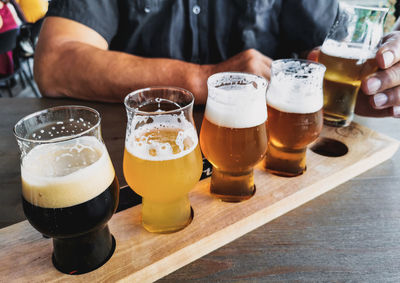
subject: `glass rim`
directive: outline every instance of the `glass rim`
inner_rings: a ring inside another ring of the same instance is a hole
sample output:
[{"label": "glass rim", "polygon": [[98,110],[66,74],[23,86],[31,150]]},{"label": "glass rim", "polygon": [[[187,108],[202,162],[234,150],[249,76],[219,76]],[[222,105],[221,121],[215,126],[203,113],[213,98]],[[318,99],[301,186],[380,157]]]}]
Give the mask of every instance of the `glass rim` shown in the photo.
[{"label": "glass rim", "polygon": [[340,1],[339,4],[340,7],[347,7],[359,9],[375,11],[388,12],[390,8],[391,7],[385,6],[373,5],[355,4],[348,3]]},{"label": "glass rim", "polygon": [[321,63],[314,61],[306,59],[302,59],[286,58],[287,59],[283,59],[273,60],[271,64],[271,74],[272,76],[273,66],[279,63],[280,62],[290,62],[288,61],[298,62],[309,63],[310,65],[313,64],[319,67],[321,70],[326,71],[326,66]]},{"label": "glass rim", "polygon": [[[170,86],[155,86],[153,87],[148,87],[135,90],[126,95],[124,99],[124,104],[126,109],[137,114],[144,115],[157,115],[172,114],[183,111],[193,106],[195,98],[192,92],[180,87]],[[128,100],[132,97],[139,94],[140,93],[153,91],[154,90],[170,90],[189,95],[191,99],[190,103],[184,106],[180,106],[180,104],[178,109],[171,110],[153,111],[146,111],[138,110],[137,108],[129,106],[128,104]]]},{"label": "glass rim", "polygon": [[[77,138],[83,136],[99,126],[101,122],[101,117],[99,112],[95,109],[87,106],[75,105],[66,105],[64,106],[58,106],[52,107],[37,111],[27,115],[22,118],[14,125],[13,129],[13,133],[16,139],[20,141],[34,143],[47,144],[51,143],[62,142],[72,140]],[[90,112],[95,114],[98,118],[96,123],[89,128],[79,133],[62,137],[45,140],[38,140],[26,138],[22,137],[17,134],[17,127],[26,121],[47,112],[68,109],[77,109],[86,110]]]},{"label": "glass rim", "polygon": [[244,75],[247,77],[252,77],[262,81],[262,86],[260,87],[266,87],[268,86],[268,82],[267,79],[261,76],[255,74],[243,72],[227,71],[229,72],[221,72],[215,73],[207,78],[207,86],[210,87],[214,87],[212,88],[218,87],[214,84],[211,83],[213,82],[211,81],[216,80],[217,77],[222,77],[230,74],[237,75]]}]

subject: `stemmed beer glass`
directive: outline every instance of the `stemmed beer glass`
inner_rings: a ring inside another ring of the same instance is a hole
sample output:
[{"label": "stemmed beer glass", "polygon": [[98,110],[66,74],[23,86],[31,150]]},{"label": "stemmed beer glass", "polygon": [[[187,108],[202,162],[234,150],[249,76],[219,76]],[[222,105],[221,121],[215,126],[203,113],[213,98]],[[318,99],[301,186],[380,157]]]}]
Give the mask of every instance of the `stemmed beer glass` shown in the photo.
[{"label": "stemmed beer glass", "polygon": [[53,263],[58,270],[68,274],[79,274],[88,272],[101,266],[111,257],[115,248],[115,241],[110,233],[107,223],[117,208],[119,197],[119,186],[111,160],[101,136],[100,121],[100,115],[96,110],[81,106],[60,106],[33,113],[20,120],[14,127],[14,134],[17,140],[21,153],[22,200],[25,215],[33,227],[43,234],[53,238]]},{"label": "stemmed beer glass", "polygon": [[155,87],[134,91],[125,98],[125,104],[128,117],[123,165],[125,179],[131,188],[142,197],[142,224],[149,232],[168,233],[182,229],[188,225],[192,218],[188,193],[199,180],[202,172],[202,157],[198,143],[198,139],[192,115],[194,98],[190,92],[183,89],[170,87]]}]

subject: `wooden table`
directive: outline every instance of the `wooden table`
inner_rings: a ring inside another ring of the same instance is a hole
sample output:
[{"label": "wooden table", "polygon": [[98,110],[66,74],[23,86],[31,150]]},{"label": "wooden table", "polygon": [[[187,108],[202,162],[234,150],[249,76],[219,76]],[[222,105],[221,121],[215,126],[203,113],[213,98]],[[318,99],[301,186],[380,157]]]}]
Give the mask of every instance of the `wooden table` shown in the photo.
[{"label": "wooden table", "polygon": [[[303,281],[359,281],[380,282],[385,281],[400,282],[400,151],[393,158],[312,201],[265,225],[229,244],[161,279],[160,281],[177,282],[256,281],[298,280]],[[16,142],[12,134],[12,127],[22,117],[35,111],[57,105],[79,104],[96,108],[102,115],[103,136],[115,166],[119,178],[123,183],[122,168],[122,150],[124,143],[126,116],[123,106],[119,104],[102,104],[71,100],[28,99],[15,99],[1,98],[0,103],[0,228],[25,219],[20,202],[19,155]],[[400,120],[390,118],[380,119],[372,119],[358,118],[357,121],[381,133],[400,139]],[[202,120],[196,115],[197,121]],[[202,110],[198,109],[197,114]]]}]

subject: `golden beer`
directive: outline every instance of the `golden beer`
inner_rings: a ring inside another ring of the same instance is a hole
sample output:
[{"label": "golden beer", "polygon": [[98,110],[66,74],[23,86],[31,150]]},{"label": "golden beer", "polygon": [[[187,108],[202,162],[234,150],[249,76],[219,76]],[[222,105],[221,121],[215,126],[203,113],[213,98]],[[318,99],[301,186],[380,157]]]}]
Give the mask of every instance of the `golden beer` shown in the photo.
[{"label": "golden beer", "polygon": [[197,141],[188,140],[188,145],[184,148],[190,151],[184,155],[179,155],[180,149],[176,144],[176,140],[180,130],[175,128],[163,128],[161,129],[152,129],[142,136],[137,138],[138,141],[143,140],[160,142],[164,144],[167,143],[172,147],[174,155],[178,155],[178,158],[170,158],[158,156],[156,150],[150,150],[148,153],[151,158],[147,159],[136,156],[125,148],[123,165],[124,175],[127,182],[132,188],[137,193],[143,197],[143,206],[142,211],[143,223],[146,229],[152,232],[166,231],[174,231],[186,226],[191,219],[188,192],[193,188],[200,178],[202,169],[202,158],[201,154]]},{"label": "golden beer", "polygon": [[241,73],[221,73],[211,76],[208,80],[208,96],[205,113],[200,135],[200,142],[203,153],[213,166],[213,172],[211,178],[210,190],[211,194],[224,201],[233,202],[243,201],[252,197],[255,191],[253,168],[263,157],[266,151],[267,141],[265,126],[267,116],[265,95],[267,83],[265,79],[254,75]]},{"label": "golden beer", "polygon": [[306,151],[308,144],[316,140],[322,129],[323,124],[322,113],[322,109],[316,112],[310,113],[296,113],[284,112],[268,105],[268,112],[269,116],[266,124],[268,129],[268,149],[266,157],[266,166],[271,173],[284,176],[294,176],[302,174],[306,169]]},{"label": "golden beer", "polygon": [[[164,95],[169,96],[171,90],[178,97],[185,94],[181,89],[166,89],[168,90],[159,92],[150,89],[142,90],[150,101],[145,102],[141,101],[142,105],[135,110],[128,108],[128,123],[124,154],[123,169],[125,178],[130,187],[137,193],[142,196],[142,224],[149,232],[167,233],[179,230],[187,226],[191,220],[191,210],[188,193],[193,188],[200,178],[202,171],[202,157],[195,128],[191,120],[191,108],[193,104],[193,97],[190,93],[189,102],[186,108],[178,105],[186,102],[171,101],[157,97]],[[139,91],[130,94],[127,99],[137,100]]]},{"label": "golden beer", "polygon": [[[203,121],[200,138],[201,147],[204,154],[212,165],[217,169],[212,172],[216,174],[222,178],[211,178],[211,193],[224,200],[235,201],[247,199],[252,196],[254,188],[253,172],[253,168],[263,157],[266,151],[267,141],[265,124],[263,123],[254,127],[246,128],[229,128],[216,125],[211,122],[205,117]],[[229,191],[229,197],[225,196]],[[235,191],[231,190],[234,185]]]},{"label": "golden beer", "polygon": [[306,169],[306,151],[308,144],[316,140],[322,130],[323,122],[322,108],[323,102],[322,84],[325,68],[323,65],[313,62],[304,60],[286,59],[274,61],[272,64],[270,86],[267,93],[267,98],[268,120],[266,124],[268,139],[268,147],[264,167],[270,172],[277,175],[290,177],[300,175],[304,173]]},{"label": "golden beer", "polygon": [[358,92],[359,91],[362,79],[376,71],[377,67],[375,60],[375,54],[371,52],[362,50],[361,47],[353,44],[350,48],[322,48],[319,58],[319,62],[325,65],[327,69],[324,78],[324,120],[327,125],[340,126],[347,126],[352,121]]}]

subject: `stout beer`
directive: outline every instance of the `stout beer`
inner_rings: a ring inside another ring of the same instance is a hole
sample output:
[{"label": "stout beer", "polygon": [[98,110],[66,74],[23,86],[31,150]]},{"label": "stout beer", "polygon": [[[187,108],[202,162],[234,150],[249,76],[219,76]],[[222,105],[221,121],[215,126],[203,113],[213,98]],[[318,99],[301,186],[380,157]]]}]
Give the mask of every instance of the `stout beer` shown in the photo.
[{"label": "stout beer", "polygon": [[79,106],[62,106],[44,110],[26,117],[17,123],[13,129],[22,153],[21,158],[22,202],[25,215],[34,228],[43,234],[53,238],[53,263],[57,269],[68,274],[81,274],[95,269],[104,264],[111,256],[115,248],[115,241],[108,228],[107,223],[117,208],[119,197],[119,187],[111,160],[100,134],[100,118],[98,112],[90,108]]}]

